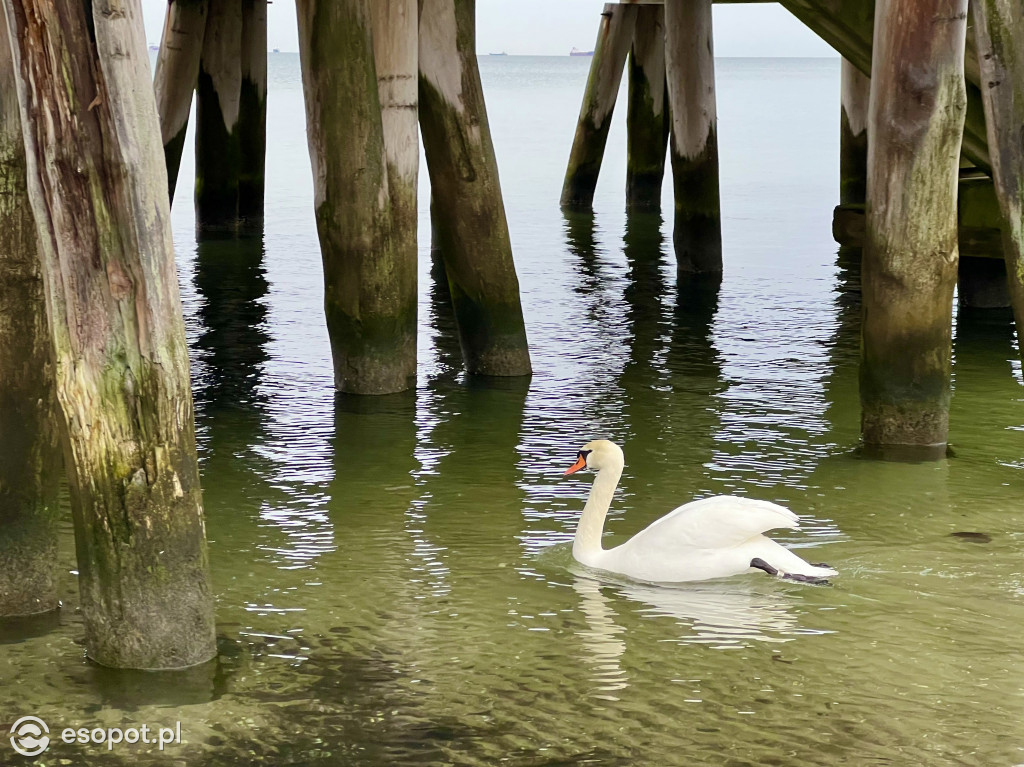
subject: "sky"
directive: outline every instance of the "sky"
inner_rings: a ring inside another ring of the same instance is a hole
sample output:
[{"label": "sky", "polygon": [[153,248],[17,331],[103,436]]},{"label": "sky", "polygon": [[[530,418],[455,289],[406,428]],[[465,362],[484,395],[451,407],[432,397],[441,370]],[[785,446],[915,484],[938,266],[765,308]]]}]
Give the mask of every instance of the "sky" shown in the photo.
[{"label": "sky", "polygon": [[[478,53],[506,52],[512,55],[566,55],[572,47],[589,50],[594,47],[599,17],[605,0],[477,0]],[[808,30],[787,11],[774,3],[714,5],[714,43],[716,56],[726,57],[745,56],[836,56],[835,52]],[[294,3],[290,0],[275,0],[268,8],[268,48],[289,52],[298,51]],[[149,44],[159,44],[167,0],[142,0]]]}]

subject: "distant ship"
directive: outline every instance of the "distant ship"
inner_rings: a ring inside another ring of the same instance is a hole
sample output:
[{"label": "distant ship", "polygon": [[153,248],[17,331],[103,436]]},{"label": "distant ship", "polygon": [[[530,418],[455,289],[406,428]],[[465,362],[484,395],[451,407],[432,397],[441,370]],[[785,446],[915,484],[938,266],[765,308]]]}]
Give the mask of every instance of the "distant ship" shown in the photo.
[{"label": "distant ship", "polygon": [[494,52],[488,54],[491,56],[508,56],[507,52],[502,51],[504,52]]},{"label": "distant ship", "polygon": [[159,46],[157,45],[149,45],[148,48],[149,51],[159,51]]},{"label": "distant ship", "polygon": [[574,47],[570,51],[569,55],[573,57],[591,57],[595,54],[593,50],[589,51],[582,51]]},{"label": "distant ship", "polygon": [[272,52],[275,53],[280,53],[280,49],[276,48],[274,48]]}]

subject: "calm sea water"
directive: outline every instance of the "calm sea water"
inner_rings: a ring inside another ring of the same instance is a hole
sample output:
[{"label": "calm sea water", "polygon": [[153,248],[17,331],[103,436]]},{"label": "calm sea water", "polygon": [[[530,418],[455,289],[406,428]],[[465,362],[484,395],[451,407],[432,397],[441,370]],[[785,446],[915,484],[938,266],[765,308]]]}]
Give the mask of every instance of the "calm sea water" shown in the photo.
[{"label": "calm sea water", "polygon": [[[481,63],[536,371],[531,381],[479,382],[462,376],[450,316],[430,277],[428,216],[422,216],[419,386],[414,393],[383,398],[336,398],[332,387],[297,56],[277,53],[270,58],[266,232],[263,242],[195,244],[187,156],[172,215],[193,363],[201,457],[221,650],[218,662],[180,674],[141,674],[98,669],[83,658],[70,531],[65,530],[65,607],[55,619],[0,629],[0,723],[35,713],[52,727],[180,726],[185,743],[166,747],[53,745],[36,764],[272,765],[1013,765],[1024,763],[1024,674],[1018,669],[1024,621],[1023,395],[1008,318],[958,317],[951,459],[926,465],[873,462],[857,457],[857,258],[839,254],[830,236],[831,209],[837,200],[838,60],[719,60],[718,71],[725,275],[721,287],[676,284],[666,221],[624,215],[624,131],[618,114],[592,215],[562,216],[557,201],[589,60],[486,56]],[[607,529],[618,542],[687,499],[731,492],[785,503],[806,518],[805,527],[775,537],[842,572],[831,587],[812,587],[753,576],[665,589],[622,582],[576,567],[568,549],[590,477],[561,478],[582,443],[602,436],[623,444],[628,463]],[[0,763],[26,763],[0,742]]]}]

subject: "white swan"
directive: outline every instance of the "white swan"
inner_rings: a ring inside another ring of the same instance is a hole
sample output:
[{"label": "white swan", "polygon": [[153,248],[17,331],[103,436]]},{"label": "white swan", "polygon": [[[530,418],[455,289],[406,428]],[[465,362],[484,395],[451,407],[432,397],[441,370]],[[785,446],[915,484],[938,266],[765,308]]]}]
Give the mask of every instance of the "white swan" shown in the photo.
[{"label": "white swan", "polygon": [[621,545],[607,550],[602,547],[601,540],[605,519],[624,466],[623,451],[607,439],[588,442],[578,453],[577,461],[565,472],[566,476],[587,467],[597,473],[579,522],[573,544],[573,558],[587,566],[620,574],[638,580],[657,583],[697,581],[734,575],[760,569],[770,574],[795,580],[820,582],[839,573],[828,566],[809,564],[792,552],[761,534],[773,528],[797,528],[799,519],[791,510],[770,502],[730,496],[717,496],[685,504],[659,519]]}]

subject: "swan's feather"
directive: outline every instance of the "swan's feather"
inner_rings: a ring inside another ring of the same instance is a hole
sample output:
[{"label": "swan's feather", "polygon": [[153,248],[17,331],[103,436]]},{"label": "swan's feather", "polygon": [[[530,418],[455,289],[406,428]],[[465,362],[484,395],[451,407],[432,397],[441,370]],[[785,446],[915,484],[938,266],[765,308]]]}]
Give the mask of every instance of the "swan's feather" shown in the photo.
[{"label": "swan's feather", "polygon": [[780,575],[796,574],[826,579],[837,574],[833,569],[810,565],[794,553],[763,535],[765,531],[780,528],[796,528],[800,519],[789,509],[769,502],[738,497],[718,496],[685,504],[652,524],[618,547],[601,552],[593,564],[642,580],[656,582],[696,581],[751,572],[751,560],[759,558],[778,570]]},{"label": "swan's feather", "polygon": [[671,540],[673,546],[703,549],[715,549],[737,546],[755,536],[770,530],[780,528],[798,528],[799,517],[785,507],[767,501],[731,496],[715,496],[682,505],[658,520],[636,535],[635,539],[651,537],[667,542]]}]

